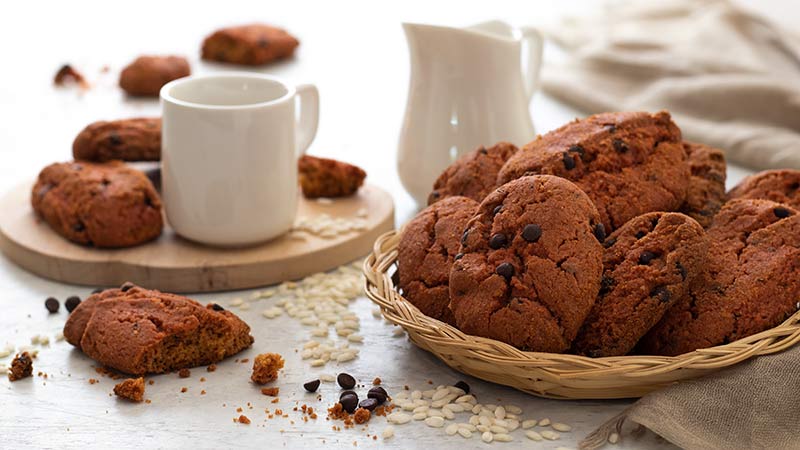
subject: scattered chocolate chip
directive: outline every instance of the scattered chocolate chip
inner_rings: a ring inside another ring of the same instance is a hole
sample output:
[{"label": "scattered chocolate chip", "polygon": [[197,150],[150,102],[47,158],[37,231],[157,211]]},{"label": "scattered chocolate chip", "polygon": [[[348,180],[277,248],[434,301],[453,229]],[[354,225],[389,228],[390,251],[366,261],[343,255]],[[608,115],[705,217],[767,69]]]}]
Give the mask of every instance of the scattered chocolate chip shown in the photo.
[{"label": "scattered chocolate chip", "polygon": [[496,271],[497,274],[507,279],[507,280],[514,276],[515,270],[514,266],[511,263],[505,262],[497,266]]},{"label": "scattered chocolate chip", "polygon": [[352,414],[356,409],[358,405],[359,401],[357,395],[347,395],[343,397],[339,401],[342,405],[343,409],[347,412]]},{"label": "scattered chocolate chip", "polygon": [[459,253],[455,255],[454,260],[461,260],[459,259],[463,258],[464,254],[463,253]]},{"label": "scattered chocolate chip", "polygon": [[345,390],[340,393],[340,399],[345,396],[349,395],[353,395],[357,397],[358,397],[356,392],[352,390]]},{"label": "scattered chocolate chip", "polygon": [[669,291],[666,286],[656,286],[650,294],[651,297],[656,297],[663,303],[669,302],[671,295]]},{"label": "scattered chocolate chip", "polygon": [[620,153],[626,153],[629,149],[628,145],[623,141],[619,139],[615,139],[612,141],[612,145],[614,149],[614,150]]},{"label": "scattered chocolate chip", "polygon": [[497,205],[493,210],[493,215],[497,215],[502,209],[502,205]]},{"label": "scattered chocolate chip", "polygon": [[597,223],[594,227],[594,234],[598,241],[602,243],[605,240],[606,234],[604,226],[602,223]]},{"label": "scattered chocolate chip", "polygon": [[379,404],[383,404],[388,399],[388,395],[386,391],[381,387],[371,388],[368,392],[367,397],[376,400]]},{"label": "scattered chocolate chip", "polygon": [[122,144],[122,140],[121,139],[117,133],[110,133],[109,138],[109,143],[113,146],[117,146]]},{"label": "scattered chocolate chip", "polygon": [[81,302],[81,300],[79,297],[75,296],[69,296],[65,301],[65,307],[70,314]]},{"label": "scattered chocolate chip", "polygon": [[465,230],[461,238],[461,244],[462,246],[465,245],[469,235],[469,231],[467,230]]},{"label": "scattered chocolate chip", "polygon": [[650,263],[657,255],[652,252],[648,251],[644,251],[640,254],[638,262],[642,265],[646,265]]},{"label": "scattered chocolate chip", "polygon": [[320,385],[320,379],[316,379],[311,381],[304,383],[303,388],[308,392],[316,392]]},{"label": "scattered chocolate chip", "polygon": [[527,241],[532,243],[537,241],[541,237],[542,231],[540,226],[536,224],[528,224],[523,228],[522,235],[523,239]]},{"label": "scattered chocolate chip", "polygon": [[135,286],[134,285],[134,284],[130,282],[125,282],[120,288],[120,289],[122,292],[126,292]]},{"label": "scattered chocolate chip", "polygon": [[638,231],[635,235],[636,239],[640,239],[644,237],[647,233],[644,231]]},{"label": "scattered chocolate chip", "polygon": [[54,297],[50,297],[46,299],[45,304],[46,309],[51,313],[55,313],[58,312],[60,305],[59,301],[55,298]]},{"label": "scattered chocolate chip", "polygon": [[458,382],[454,384],[454,387],[458,388],[464,391],[466,393],[464,394],[469,394],[470,390],[470,386],[465,382],[463,381],[458,381]]},{"label": "scattered chocolate chip", "polygon": [[507,238],[505,234],[501,233],[497,233],[490,237],[489,244],[490,248],[495,249],[499,249],[503,247],[507,244]]},{"label": "scattered chocolate chip", "polygon": [[562,156],[563,163],[566,170],[572,170],[575,166],[576,165],[575,161],[569,152],[564,152]]},{"label": "scattered chocolate chip", "polygon": [[351,389],[355,386],[356,382],[354,377],[346,373],[340,373],[337,377],[337,383],[344,389]]},{"label": "scattered chocolate chip", "polygon": [[781,219],[789,217],[791,213],[788,209],[781,207],[777,207],[773,209],[773,212],[775,216]]},{"label": "scattered chocolate chip", "polygon": [[224,311],[225,309],[220,305],[216,303],[213,303],[212,305],[212,309],[216,311]]},{"label": "scattered chocolate chip", "polygon": [[379,403],[376,399],[372,398],[367,398],[358,403],[358,407],[361,408],[368,409],[366,410],[373,411],[379,404]]},{"label": "scattered chocolate chip", "polygon": [[682,280],[686,280],[687,276],[687,272],[683,265],[678,261],[676,262],[676,267],[678,270],[682,278]]}]

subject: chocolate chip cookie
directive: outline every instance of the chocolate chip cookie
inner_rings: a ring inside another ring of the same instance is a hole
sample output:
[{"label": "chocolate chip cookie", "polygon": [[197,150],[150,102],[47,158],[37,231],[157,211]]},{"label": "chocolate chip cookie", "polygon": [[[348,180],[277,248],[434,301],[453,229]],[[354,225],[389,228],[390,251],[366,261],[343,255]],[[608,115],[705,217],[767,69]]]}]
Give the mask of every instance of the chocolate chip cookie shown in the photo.
[{"label": "chocolate chip cookie", "polygon": [[568,349],[595,302],[599,290],[602,273],[602,241],[606,236],[596,208],[587,195],[574,184],[562,178],[546,175],[520,177],[500,187],[485,198],[461,237],[461,255],[457,255],[450,274],[450,305],[459,328],[466,333],[499,340],[525,350],[548,352],[562,352]]},{"label": "chocolate chip cookie", "polygon": [[509,158],[518,151],[517,147],[507,142],[500,142],[489,148],[481,147],[463,155],[452,164],[438,177],[428,198],[429,205],[449,196],[464,196],[480,202],[497,187],[497,174]]},{"label": "chocolate chip cookie", "polygon": [[640,342],[636,350],[639,354],[676,355],[695,350],[728,343],[776,326],[798,310],[800,295],[800,215],[791,207],[766,200],[740,200],[728,201],[715,217],[707,232],[710,244],[704,270],[691,286],[689,295],[676,303]]},{"label": "chocolate chip cookie", "polygon": [[398,246],[399,284],[405,298],[420,309],[425,315],[455,325],[455,319],[449,307],[450,298],[448,285],[450,272],[453,262],[459,251],[460,240],[468,221],[472,218],[478,207],[478,203],[470,198],[459,196],[452,196],[439,201],[423,210],[405,226]]},{"label": "chocolate chip cookie", "polygon": [[723,150],[696,143],[684,142],[683,146],[686,151],[691,174],[686,199],[681,207],[680,211],[698,221],[704,228],[709,226],[714,216],[719,210],[726,200],[725,190],[726,170],[726,164]]},{"label": "chocolate chip cookie", "polygon": [[128,94],[134,96],[159,96],[160,89],[169,82],[176,79],[189,76],[191,72],[189,64],[186,58],[177,56],[140,56],[122,70],[119,80],[119,86]]},{"label": "chocolate chip cookie", "polygon": [[100,247],[128,247],[152,240],[161,234],[163,223],[160,199],[153,186],[144,174],[118,161],[104,163],[78,162],[51,164],[42,170],[32,190],[31,200],[34,211],[55,231],[71,241],[85,245]]},{"label": "chocolate chip cookie", "polygon": [[79,348],[88,356],[107,366],[129,374],[162,373],[183,368],[215,363],[250,346],[253,342],[249,326],[232,313],[215,304],[204,306],[186,297],[144,289],[127,283],[119,289],[112,289],[90,296],[75,309],[64,326],[64,335],[68,342]]},{"label": "chocolate chip cookie", "polygon": [[77,160],[103,162],[112,160],[135,161],[159,161],[161,156],[161,118],[132,118],[112,121],[100,121],[90,124],[77,135],[73,143],[73,157]]},{"label": "chocolate chip cookie", "polygon": [[298,161],[299,179],[303,195],[308,198],[324,197],[328,198],[349,196],[355,194],[366,178],[366,172],[358,166],[331,159],[303,155]]},{"label": "chocolate chip cookie", "polygon": [[759,172],[746,178],[730,191],[728,195],[729,199],[764,199],[786,204],[796,209],[800,209],[800,170],[783,169],[785,170],[772,170]]},{"label": "chocolate chip cookie", "polygon": [[631,351],[642,336],[657,323],[669,308],[688,293],[689,286],[701,271],[707,249],[707,242],[704,230],[694,219],[679,213],[653,212],[634,218],[618,229],[607,238],[603,258],[603,276],[599,296],[591,312],[584,323],[573,345],[573,352],[593,357],[624,355]]},{"label": "chocolate chip cookie", "polygon": [[681,139],[681,132],[671,119],[669,113],[624,112],[598,114],[583,120],[577,120],[534,140],[510,158],[498,175],[498,182],[503,183],[528,174],[551,174],[571,180],[587,194],[596,206],[607,231],[612,231],[634,217],[653,211],[677,211],[685,201],[690,173]]},{"label": "chocolate chip cookie", "polygon": [[209,36],[204,40],[202,47],[202,59],[244,65],[261,65],[292,56],[295,50],[299,45],[299,41],[285,30],[267,25],[261,24],[251,24],[220,29]]}]

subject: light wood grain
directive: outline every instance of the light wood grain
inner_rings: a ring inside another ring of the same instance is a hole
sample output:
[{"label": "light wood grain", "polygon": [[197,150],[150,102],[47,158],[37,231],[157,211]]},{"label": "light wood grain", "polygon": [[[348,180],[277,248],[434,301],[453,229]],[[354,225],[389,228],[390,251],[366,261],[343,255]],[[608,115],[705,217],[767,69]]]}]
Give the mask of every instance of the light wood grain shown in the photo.
[{"label": "light wood grain", "polygon": [[155,289],[173,292],[209,292],[257,287],[300,278],[318,272],[329,270],[367,253],[378,236],[394,227],[394,208],[391,196],[381,189],[371,185],[363,186],[355,196],[333,200],[330,204],[300,197],[298,216],[314,217],[326,214],[332,217],[355,218],[361,208],[367,212],[365,229],[325,238],[303,232],[293,232],[258,246],[234,249],[204,246],[181,238],[167,225],[161,237],[149,243],[125,249],[98,249],[75,244],[58,235],[32,211],[29,201],[31,183],[23,183],[10,191],[0,201],[0,210],[7,212],[0,217],[0,248],[14,262],[40,276],[69,283],[94,286],[113,286],[129,281]]}]

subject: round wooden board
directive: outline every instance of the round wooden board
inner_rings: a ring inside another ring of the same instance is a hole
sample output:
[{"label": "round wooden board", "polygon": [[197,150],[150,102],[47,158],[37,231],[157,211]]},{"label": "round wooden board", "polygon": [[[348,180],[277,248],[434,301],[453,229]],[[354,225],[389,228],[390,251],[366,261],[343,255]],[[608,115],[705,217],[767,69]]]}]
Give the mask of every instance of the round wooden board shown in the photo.
[{"label": "round wooden board", "polygon": [[387,192],[367,184],[354,196],[334,200],[330,205],[301,197],[298,216],[313,217],[324,214],[334,217],[354,218],[361,208],[367,211],[367,228],[327,239],[303,232],[293,232],[271,241],[252,247],[237,249],[207,247],[181,238],[167,224],[162,235],[153,242],[126,249],[99,249],[81,246],[67,241],[36,216],[30,205],[31,183],[26,183],[7,193],[0,201],[0,247],[7,257],[22,267],[40,276],[68,283],[101,287],[114,286],[130,281],[147,288],[179,293],[219,291],[252,288],[300,278],[315,273],[328,270],[366,255],[378,236],[394,228],[394,207],[392,198]]}]

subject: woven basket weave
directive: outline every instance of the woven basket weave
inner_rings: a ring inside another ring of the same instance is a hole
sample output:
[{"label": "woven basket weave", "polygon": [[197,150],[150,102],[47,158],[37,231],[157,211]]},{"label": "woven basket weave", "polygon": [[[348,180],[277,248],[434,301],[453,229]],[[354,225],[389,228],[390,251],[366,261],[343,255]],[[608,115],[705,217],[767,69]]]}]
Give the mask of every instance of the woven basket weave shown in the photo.
[{"label": "woven basket weave", "polygon": [[700,350],[674,357],[648,356],[629,356],[593,358],[564,354],[525,352],[499,341],[468,335],[449,325],[426,316],[396,291],[392,278],[398,253],[399,232],[393,231],[384,234],[375,241],[372,253],[364,263],[367,296],[381,307],[382,313],[387,320],[404,328],[413,342],[420,347],[432,353],[454,369],[487,381],[510,386],[537,396],[559,399],[607,399],[640,397],[649,392],[678,381],[697,377],[743,361],[755,356],[780,352],[800,342],[800,311],[777,327],[725,345]]}]

